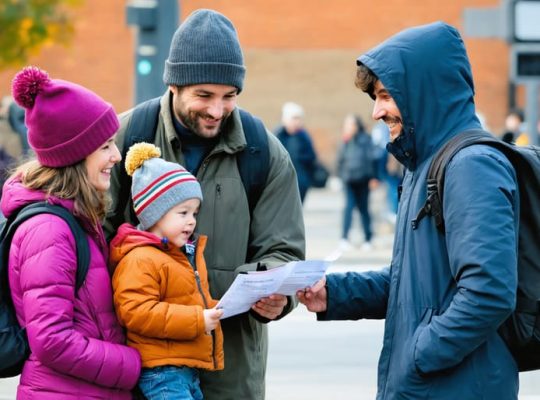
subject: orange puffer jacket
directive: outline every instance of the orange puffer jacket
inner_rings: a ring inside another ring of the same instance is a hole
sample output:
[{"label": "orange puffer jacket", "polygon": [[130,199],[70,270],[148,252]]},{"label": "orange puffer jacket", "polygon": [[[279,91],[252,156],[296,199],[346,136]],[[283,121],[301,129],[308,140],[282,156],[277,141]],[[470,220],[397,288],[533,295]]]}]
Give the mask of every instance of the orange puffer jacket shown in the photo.
[{"label": "orange puffer jacket", "polygon": [[[210,297],[206,268],[203,253],[207,238],[201,235],[197,238],[195,263],[196,267],[192,266],[184,253],[173,245],[164,246],[158,237],[148,232],[138,230],[130,224],[123,224],[111,243],[110,260],[114,273],[112,282],[116,312],[122,325],[127,328],[128,345],[137,349],[141,353],[143,367],[154,367],[166,365],[184,366],[209,370],[219,370],[224,368],[223,337],[220,325],[209,335],[205,333],[203,309],[213,307],[217,302]],[[197,282],[197,274],[200,280],[200,286]]]}]

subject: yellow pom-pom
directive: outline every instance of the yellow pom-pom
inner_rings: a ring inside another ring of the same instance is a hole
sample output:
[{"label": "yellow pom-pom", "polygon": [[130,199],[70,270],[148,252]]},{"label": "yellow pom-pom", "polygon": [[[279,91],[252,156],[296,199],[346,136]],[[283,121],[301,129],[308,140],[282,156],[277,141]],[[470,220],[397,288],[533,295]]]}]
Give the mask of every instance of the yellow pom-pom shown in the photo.
[{"label": "yellow pom-pom", "polygon": [[136,169],[137,169],[147,160],[153,158],[157,158],[161,156],[161,150],[153,144],[142,142],[132,145],[126,154],[125,167],[128,175],[132,176]]}]

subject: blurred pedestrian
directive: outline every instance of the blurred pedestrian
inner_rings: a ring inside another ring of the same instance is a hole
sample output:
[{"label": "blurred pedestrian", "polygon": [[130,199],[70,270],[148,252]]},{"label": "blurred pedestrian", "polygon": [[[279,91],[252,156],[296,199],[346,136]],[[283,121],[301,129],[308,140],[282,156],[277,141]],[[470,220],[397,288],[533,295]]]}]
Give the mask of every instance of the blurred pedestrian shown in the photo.
[{"label": "blurred pedestrian", "polygon": [[389,131],[388,127],[381,121],[376,121],[372,128],[371,133],[372,140],[375,146],[376,151],[375,156],[377,163],[377,175],[381,180],[385,180],[387,172],[386,166],[388,159],[388,152],[386,149],[386,144],[390,141]]},{"label": "blurred pedestrian", "polygon": [[0,102],[0,189],[10,173],[10,168],[14,166],[20,159],[28,153],[28,145],[26,135],[26,127],[24,123],[24,109],[16,104],[11,96],[4,96]]},{"label": "blurred pedestrian", "polygon": [[18,105],[15,101],[11,101],[9,105],[8,114],[8,120],[13,131],[18,134],[21,142],[22,151],[22,155],[26,156],[30,150],[28,142],[27,133],[27,128],[25,122],[25,112],[24,108]]},{"label": "blurred pedestrian", "polygon": [[519,140],[519,144],[526,144],[528,140],[526,133],[524,133],[524,111],[518,108],[512,108],[508,113],[505,119],[505,129],[501,136],[501,140],[507,143],[515,143]]},{"label": "blurred pedestrian", "polygon": [[387,186],[387,197],[389,213],[386,218],[393,224],[395,224],[398,210],[399,200],[399,186],[402,182],[404,174],[404,167],[396,158],[393,154],[388,154],[386,165],[386,170],[385,179]]},{"label": "blurred pedestrian", "polygon": [[307,193],[310,187],[315,165],[317,158],[315,150],[313,146],[311,138],[304,126],[304,119],[305,117],[303,108],[299,104],[292,102],[286,102],[282,108],[282,125],[276,129],[275,134],[288,152],[296,171],[301,201],[304,202]]},{"label": "blurred pedestrian", "polygon": [[[27,136],[27,128],[25,122],[25,109],[17,104],[14,100],[12,96],[4,96],[0,103],[0,119],[5,120],[11,130],[17,138],[18,143],[16,152],[17,152],[16,157],[28,155],[30,149]],[[16,151],[12,151],[13,154]]]},{"label": "blurred pedestrian", "polygon": [[23,222],[16,230],[11,243],[8,265],[9,285],[18,321],[25,328],[31,353],[24,365],[17,392],[17,399],[131,399],[130,391],[136,384],[141,368],[140,356],[137,351],[124,345],[125,338],[114,313],[111,284],[107,264],[107,245],[101,226],[107,203],[106,193],[110,185],[110,170],[120,159],[120,154],[114,142],[114,136],[120,124],[112,106],[87,89],[70,82],[49,78],[45,72],[34,67],[27,67],[17,74],[13,82],[13,97],[26,110],[29,141],[38,158],[21,165],[5,184],[0,206],[7,218],[16,214],[21,207],[38,202],[45,202],[63,207],[74,215],[85,229],[90,252],[90,262],[85,281],[76,294],[77,255],[74,238],[68,225],[62,218],[51,214],[39,214]]},{"label": "blurred pedestrian", "polygon": [[322,320],[363,319],[386,319],[383,346],[379,362],[377,399],[511,399],[517,399],[519,385],[517,364],[498,332],[499,327],[512,313],[516,304],[519,201],[516,173],[510,161],[496,148],[484,145],[472,145],[461,150],[449,162],[446,168],[444,190],[444,236],[431,218],[416,219],[427,200],[427,171],[434,156],[440,148],[460,133],[482,128],[475,112],[473,76],[463,41],[457,29],[441,22],[405,29],[357,59],[356,85],[374,99],[373,118],[383,120],[390,129],[390,142],[386,147],[406,169],[398,214],[391,266],[378,271],[330,274],[312,289],[297,293],[299,299]]},{"label": "blurred pedestrian", "polygon": [[349,233],[352,223],[353,209],[358,209],[363,230],[364,242],[360,249],[366,251],[371,249],[371,242],[373,234],[369,205],[370,182],[377,177],[377,168],[376,149],[371,137],[367,132],[361,119],[358,115],[350,114],[344,118],[342,134],[342,144],[339,150],[337,161],[337,172],[344,185],[344,190],[346,198],[343,216],[342,239],[340,247],[344,250],[350,249]]},{"label": "blurred pedestrian", "polygon": [[376,148],[377,174],[379,181],[384,182],[386,191],[386,207],[382,207],[381,214],[382,219],[394,225],[395,225],[398,206],[398,189],[403,177],[403,167],[395,158],[392,154],[388,153],[386,146],[390,139],[389,133],[389,129],[383,121],[377,121],[373,126],[371,135]]}]

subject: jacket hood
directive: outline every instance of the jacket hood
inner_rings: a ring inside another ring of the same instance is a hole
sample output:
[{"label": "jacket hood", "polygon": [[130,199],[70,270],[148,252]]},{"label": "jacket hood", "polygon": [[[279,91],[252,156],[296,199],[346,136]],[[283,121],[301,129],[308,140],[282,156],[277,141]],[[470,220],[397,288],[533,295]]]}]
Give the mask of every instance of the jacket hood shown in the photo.
[{"label": "jacket hood", "polygon": [[3,187],[2,196],[0,202],[0,207],[4,216],[7,218],[21,208],[29,204],[46,200],[51,204],[59,205],[65,208],[71,212],[73,212],[74,206],[73,200],[63,199],[53,196],[48,196],[42,191],[29,189],[23,185],[20,176],[16,176],[7,180]]},{"label": "jacket hood", "polygon": [[[172,253],[180,251],[175,246],[171,245],[164,245],[160,238],[153,233],[138,229],[134,226],[128,223],[124,223],[118,228],[116,236],[113,239],[110,244],[110,251],[109,255],[110,267],[113,271],[124,256],[136,247],[153,246],[159,248],[160,250]],[[206,236],[202,235],[195,235],[193,239],[200,246],[204,247],[206,243]]]},{"label": "jacket hood", "polygon": [[403,122],[403,132],[401,136],[410,136],[412,140],[412,149],[407,154],[408,162],[403,162],[403,157],[398,157],[409,169],[413,169],[425,160],[450,138],[467,129],[482,128],[475,113],[474,94],[474,87],[471,69],[462,38],[455,28],[442,22],[436,22],[430,24],[407,29],[395,35],[357,59],[357,64],[363,64],[374,72],[394,99],[400,111]]},{"label": "jacket hood", "polygon": [[117,265],[124,256],[136,247],[147,246],[149,245],[163,249],[163,245],[160,239],[155,235],[146,231],[140,230],[128,223],[124,223],[119,227],[116,235],[110,244],[110,263],[113,268]]}]

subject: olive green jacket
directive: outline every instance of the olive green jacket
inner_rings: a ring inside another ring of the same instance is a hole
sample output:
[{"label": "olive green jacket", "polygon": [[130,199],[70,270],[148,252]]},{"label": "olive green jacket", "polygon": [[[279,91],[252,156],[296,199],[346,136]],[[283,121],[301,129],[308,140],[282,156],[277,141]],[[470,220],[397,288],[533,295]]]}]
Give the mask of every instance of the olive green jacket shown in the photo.
[{"label": "olive green jacket", "polygon": [[[203,193],[203,201],[197,223],[197,230],[209,237],[205,252],[211,296],[218,299],[223,295],[239,272],[256,270],[257,262],[262,262],[270,268],[305,257],[305,239],[302,209],[297,185],[296,174],[287,152],[273,135],[268,132],[270,163],[266,186],[250,218],[247,196],[237,166],[235,154],[247,146],[238,110],[232,112],[232,121],[221,135],[221,139],[203,162],[197,174]],[[201,372],[201,386],[206,400],[242,400],[253,400],[264,399],[264,387],[268,342],[267,327],[249,312],[222,321],[224,337],[225,370],[216,372]],[[174,128],[170,107],[170,95],[168,91],[161,99],[161,109],[154,143],[161,148],[163,158],[184,165],[184,160],[181,144]],[[120,115],[121,125],[116,141],[121,149],[124,140],[124,133],[131,114],[131,110]],[[111,189],[113,208],[119,192],[118,167],[112,172]],[[110,215],[105,222],[105,229],[109,236],[118,228],[111,225]],[[248,244],[257,249],[253,258],[246,263]],[[281,317],[290,312],[295,306],[295,301],[289,297],[289,302]],[[125,218],[129,221],[129,210],[125,211]]]}]

